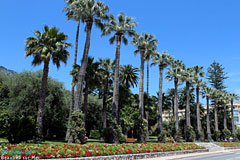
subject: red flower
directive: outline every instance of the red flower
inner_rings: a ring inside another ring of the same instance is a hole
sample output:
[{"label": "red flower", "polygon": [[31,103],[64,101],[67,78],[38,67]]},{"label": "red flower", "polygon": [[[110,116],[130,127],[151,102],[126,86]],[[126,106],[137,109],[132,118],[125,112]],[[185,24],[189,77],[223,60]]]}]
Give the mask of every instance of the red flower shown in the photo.
[{"label": "red flower", "polygon": [[84,154],[87,156],[92,156],[92,153],[89,151]]}]

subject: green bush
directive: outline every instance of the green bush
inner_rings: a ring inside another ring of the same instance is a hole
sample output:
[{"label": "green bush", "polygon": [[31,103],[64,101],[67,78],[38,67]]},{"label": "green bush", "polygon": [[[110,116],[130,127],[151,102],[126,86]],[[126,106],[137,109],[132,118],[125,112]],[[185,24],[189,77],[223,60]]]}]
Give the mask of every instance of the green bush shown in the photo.
[{"label": "green bush", "polygon": [[166,137],[167,133],[164,129],[162,132],[162,134],[161,132],[158,136],[158,142],[163,142],[163,143],[168,141],[168,137],[167,136]]},{"label": "green bush", "polygon": [[215,131],[213,135],[214,140],[216,141],[220,141],[221,132],[218,130],[219,131]]},{"label": "green bush", "polygon": [[138,141],[146,142],[147,140],[147,120],[145,119],[140,119],[140,117],[138,117],[138,121],[137,119],[135,126],[136,124],[138,136]]},{"label": "green bush", "polygon": [[101,137],[99,130],[91,130],[90,132],[90,136],[88,137],[95,139],[100,139]]},{"label": "green bush", "polygon": [[28,140],[32,140],[34,135],[35,135],[35,125],[34,118],[31,116],[16,116],[18,117],[14,117],[9,120],[9,128],[7,130],[7,134],[8,132],[7,138],[9,142],[10,143],[14,143],[14,144],[22,142],[27,142]]},{"label": "green bush", "polygon": [[87,140],[86,133],[84,125],[84,114],[78,111],[74,111],[72,114],[72,118],[70,123],[68,127],[69,128],[71,133],[73,137],[73,142],[75,143],[79,143],[83,144],[86,143]]},{"label": "green bush", "polygon": [[240,139],[240,128],[237,128],[236,131],[235,135],[236,133],[236,137],[239,141]]},{"label": "green bush", "polygon": [[101,136],[104,140],[104,141],[108,143],[112,143],[122,141],[124,141],[124,135],[122,134],[122,130],[121,128],[114,119],[110,116],[108,117],[108,121],[109,127],[107,128],[105,128],[101,130]]},{"label": "green bush", "polygon": [[226,129],[225,128],[222,132],[222,136],[224,140],[228,140],[229,142],[229,139],[231,135],[231,134],[230,130]]},{"label": "green bush", "polygon": [[186,141],[189,142],[193,142],[195,140],[196,136],[195,132],[192,126],[188,126],[186,129]]}]

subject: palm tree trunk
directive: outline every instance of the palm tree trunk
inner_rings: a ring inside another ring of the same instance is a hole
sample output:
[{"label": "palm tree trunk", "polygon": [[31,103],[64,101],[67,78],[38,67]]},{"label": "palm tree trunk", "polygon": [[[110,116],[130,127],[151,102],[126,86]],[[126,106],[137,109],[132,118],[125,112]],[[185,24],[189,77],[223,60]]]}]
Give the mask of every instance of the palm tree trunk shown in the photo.
[{"label": "palm tree trunk", "polygon": [[215,109],[214,110],[215,124],[215,131],[216,131],[220,130],[218,128],[218,113],[217,102],[217,98],[214,99],[214,103]]},{"label": "palm tree trunk", "polygon": [[[114,81],[113,97],[112,108],[112,115],[116,122],[118,122],[118,115],[119,99],[119,73],[120,57],[120,51],[121,41],[121,37],[122,35],[120,34],[115,35],[117,36],[117,46],[116,51],[115,64]],[[119,143],[119,137],[114,137],[114,143]]]},{"label": "palm tree trunk", "polygon": [[[146,101],[147,99],[146,106],[144,106],[148,109],[149,108],[148,104],[149,94],[149,58],[147,61],[147,97]],[[148,125],[148,114],[146,110],[144,108],[145,112],[145,117],[147,121],[147,127],[146,125],[147,131],[147,140],[149,136]]]},{"label": "palm tree trunk", "polygon": [[227,129],[227,116],[226,109],[226,105],[224,103],[224,129]]},{"label": "palm tree trunk", "polygon": [[113,99],[112,106],[112,114],[113,118],[117,121],[118,117],[117,119],[118,114],[117,111],[118,113],[119,97],[119,73],[120,57],[120,53],[121,39],[121,35],[116,35],[117,37],[117,46],[116,51],[115,64],[114,81]]},{"label": "palm tree trunk", "polygon": [[[69,114],[68,123],[70,123],[71,119],[72,111],[74,107],[74,94],[75,90],[74,77],[72,77],[72,84],[71,97],[69,110]],[[76,65],[77,61],[78,44],[79,35],[80,21],[80,19],[78,22],[76,35],[75,46],[75,50],[74,61],[74,65]],[[68,140],[71,135],[70,130],[68,127],[65,139],[65,140],[69,141]]]},{"label": "palm tree trunk", "polygon": [[201,122],[200,119],[200,110],[199,106],[200,108],[199,99],[199,86],[197,86],[196,89],[196,102],[197,100],[196,104],[197,102],[196,106],[197,104],[196,108],[197,122],[197,127],[199,136],[199,140],[202,141],[203,141],[202,128]]},{"label": "palm tree trunk", "polygon": [[174,81],[175,90],[174,97],[174,114],[175,128],[175,136],[174,134],[175,138],[176,139],[178,135],[178,89],[177,91],[178,87],[178,80],[175,76]]},{"label": "palm tree trunk", "polygon": [[42,86],[41,91],[39,104],[38,108],[37,121],[36,127],[37,139],[38,137],[40,141],[43,140],[43,119],[44,109],[46,94],[47,87],[47,83],[49,68],[49,64],[50,58],[48,58],[48,59],[44,61],[43,75],[42,80]]},{"label": "palm tree trunk", "polygon": [[211,142],[212,140],[211,135],[210,122],[209,115],[210,117],[209,106],[209,98],[210,97],[206,96],[207,106],[207,133],[208,141]]},{"label": "palm tree trunk", "polygon": [[163,99],[162,95],[162,91],[163,75],[163,66],[159,65],[159,71],[160,75],[159,80],[159,91],[158,95],[159,93],[158,98],[158,123],[159,127],[158,125],[160,136],[163,130],[162,117],[162,103]]},{"label": "palm tree trunk", "polygon": [[232,124],[232,134],[234,138],[235,139],[236,139],[235,126],[233,112],[234,112],[233,109],[234,109],[233,106],[233,99],[231,99],[231,110]]},{"label": "palm tree trunk", "polygon": [[106,99],[107,101],[108,86],[108,76],[107,76],[104,83],[104,87],[103,100],[103,107],[102,116],[102,120],[103,128],[106,128],[107,126],[107,114],[106,116],[107,112],[107,104]]},{"label": "palm tree trunk", "polygon": [[[139,107],[140,119],[143,120],[144,120],[144,58],[145,48],[141,48],[140,50],[141,64],[140,70],[141,68],[140,75],[140,80],[139,95]],[[140,128],[140,132],[139,135],[140,133],[139,140],[137,140],[141,143],[145,143],[144,134],[143,128]]]},{"label": "palm tree trunk", "polygon": [[191,126],[190,115],[190,93],[189,86],[190,88],[190,84],[187,80],[186,85],[186,94],[187,98],[186,105],[186,125],[187,127]]},{"label": "palm tree trunk", "polygon": [[87,20],[86,23],[86,40],[84,50],[83,57],[81,63],[81,65],[78,77],[77,87],[75,100],[74,109],[76,111],[81,111],[82,103],[83,86],[83,84],[85,77],[86,70],[88,61],[88,56],[90,45],[91,32],[92,28],[93,21],[91,20]]},{"label": "palm tree trunk", "polygon": [[86,128],[86,124],[87,110],[88,99],[89,91],[88,83],[86,82],[85,86],[84,101],[83,109],[84,113],[84,120],[85,124],[84,122],[85,126],[85,130]]}]

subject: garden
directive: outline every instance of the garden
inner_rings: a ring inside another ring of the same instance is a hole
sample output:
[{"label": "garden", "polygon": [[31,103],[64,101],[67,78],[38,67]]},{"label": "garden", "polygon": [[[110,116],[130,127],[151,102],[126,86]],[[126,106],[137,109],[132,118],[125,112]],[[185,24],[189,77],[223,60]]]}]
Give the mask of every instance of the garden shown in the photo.
[{"label": "garden", "polygon": [[204,149],[204,147],[200,147],[193,143],[163,143],[133,144],[132,143],[126,144],[86,144],[84,145],[78,144],[26,144],[21,144],[14,145],[2,144],[0,150],[0,151],[3,158],[14,158],[18,157],[25,158],[33,158],[37,157],[41,159],[44,158],[70,158],[81,157],[104,156],[111,155],[132,154],[140,153],[161,152],[177,151],[184,150],[193,150]]}]

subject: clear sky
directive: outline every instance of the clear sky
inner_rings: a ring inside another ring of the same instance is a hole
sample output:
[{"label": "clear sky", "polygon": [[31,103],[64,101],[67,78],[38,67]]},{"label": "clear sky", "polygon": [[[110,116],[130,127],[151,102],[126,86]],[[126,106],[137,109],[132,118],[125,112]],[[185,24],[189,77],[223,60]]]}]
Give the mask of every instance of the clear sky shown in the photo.
[{"label": "clear sky", "polygon": [[[225,67],[225,71],[228,72],[229,79],[225,82],[228,91],[240,94],[240,18],[240,0],[103,0],[110,8],[110,12],[115,15],[122,12],[129,16],[134,17],[138,23],[137,32],[147,32],[155,35],[159,42],[158,52],[166,50],[177,59],[183,60],[187,67],[192,67],[196,65],[204,66],[205,73],[207,68],[214,60],[221,63]],[[26,70],[36,71],[43,68],[42,66],[36,67],[31,66],[32,57],[24,58],[25,51],[24,49],[26,37],[33,36],[33,30],[43,30],[43,26],[46,24],[50,26],[57,26],[62,31],[69,35],[69,42],[74,44],[77,23],[71,21],[67,21],[65,14],[61,11],[65,6],[64,0],[13,0],[9,1],[0,1],[0,65],[18,72]],[[90,55],[96,58],[109,58],[114,59],[116,45],[110,45],[108,41],[109,37],[100,38],[100,30],[94,27],[91,40]],[[50,76],[60,81],[64,82],[66,88],[70,90],[71,78],[69,74],[73,61],[74,48],[70,49],[71,55],[67,65],[63,64],[58,71],[55,66],[50,65]],[[120,64],[131,64],[136,67],[140,67],[140,55],[134,56],[133,52],[135,48],[130,44],[127,46],[122,46]],[[158,89],[158,78],[159,73],[157,67],[152,67],[150,71],[150,94],[155,96]],[[79,52],[78,63],[82,55],[85,38],[84,27],[81,25]],[[164,81],[164,92],[168,88],[173,87],[173,82],[168,82]],[[135,88],[132,92],[137,93],[139,88]]]}]

